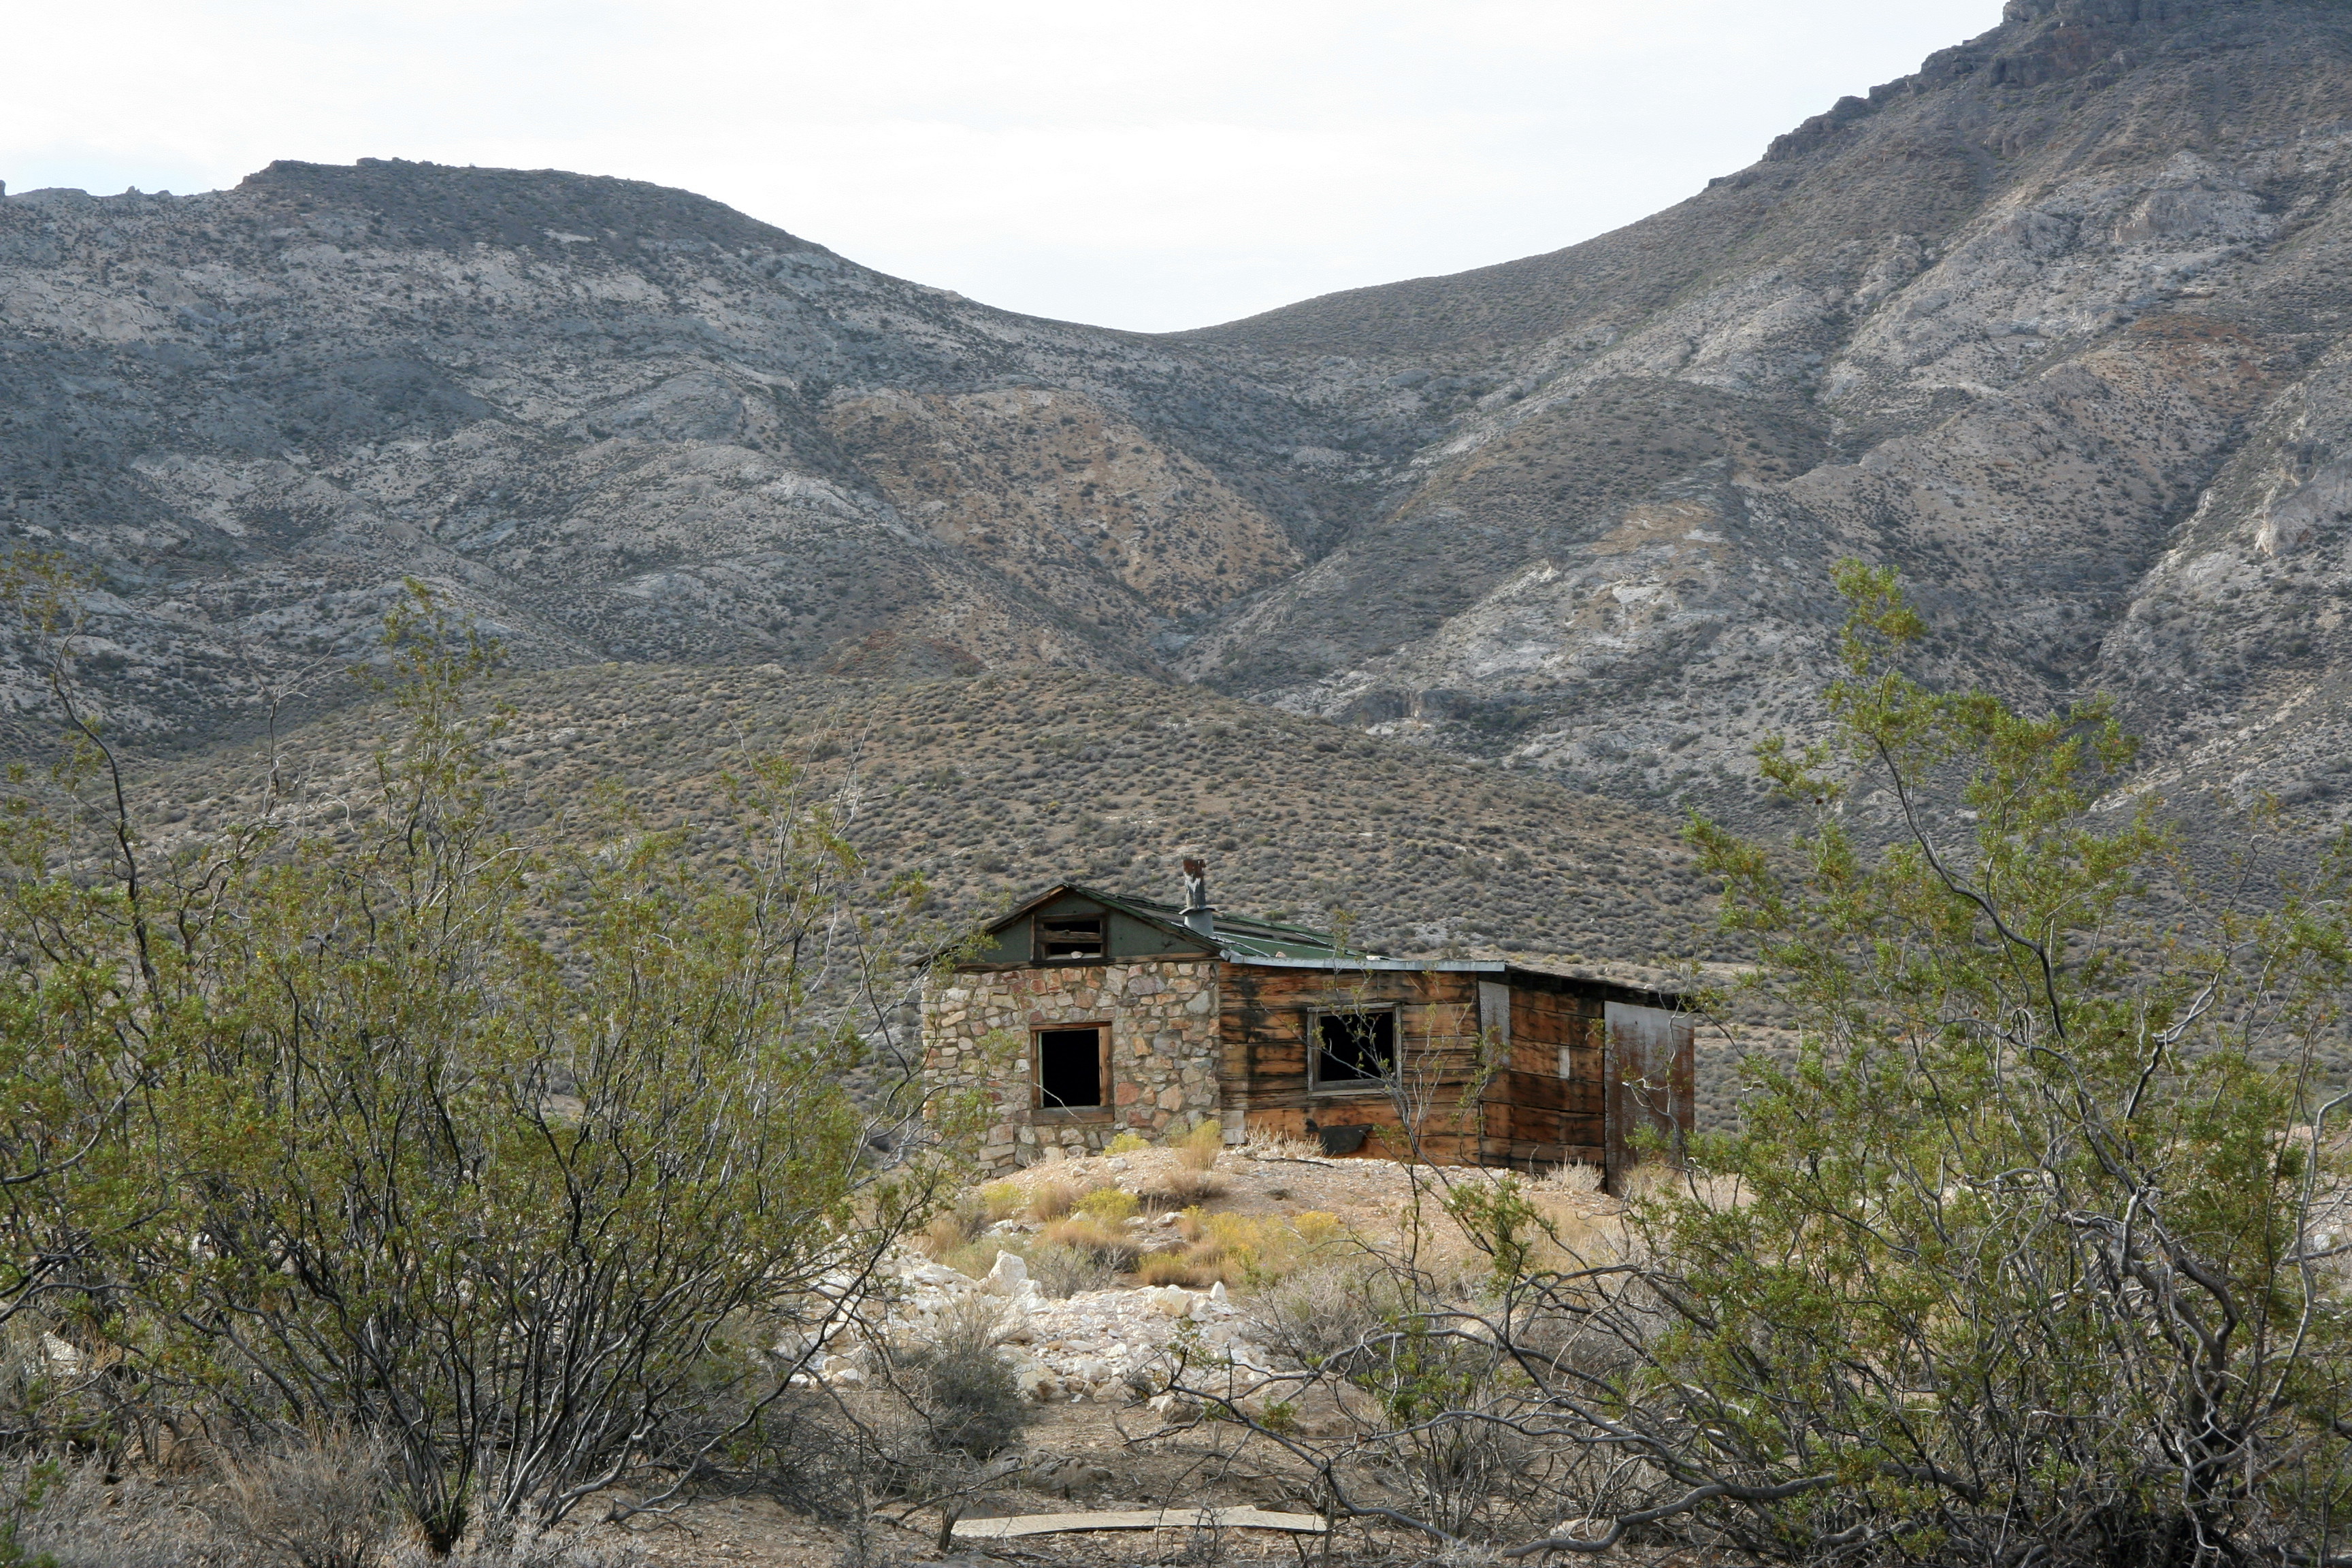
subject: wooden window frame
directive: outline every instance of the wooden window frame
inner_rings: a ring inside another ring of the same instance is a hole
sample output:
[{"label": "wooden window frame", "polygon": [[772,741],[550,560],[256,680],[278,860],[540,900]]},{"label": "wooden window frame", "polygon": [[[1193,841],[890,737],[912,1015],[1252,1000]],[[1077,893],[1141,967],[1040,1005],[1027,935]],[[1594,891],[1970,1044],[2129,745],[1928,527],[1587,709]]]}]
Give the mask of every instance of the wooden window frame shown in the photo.
[{"label": "wooden window frame", "polygon": [[1308,1094],[1315,1096],[1340,1098],[1387,1095],[1389,1084],[1381,1079],[1349,1079],[1327,1085],[1320,1079],[1319,1064],[1323,1049],[1321,1042],[1322,1021],[1328,1016],[1360,1016],[1384,1013],[1391,1018],[1391,1073],[1401,1071],[1406,1049],[1402,1005],[1392,1000],[1359,1006],[1318,1006],[1307,1009],[1306,1040]]},{"label": "wooden window frame", "polygon": [[[1108,911],[1099,911],[1091,917],[1081,915],[1054,916],[1041,914],[1031,917],[1033,963],[1057,967],[1105,963],[1109,961],[1108,943],[1110,922]],[[1095,954],[1047,956],[1045,923],[1047,920],[1082,920],[1092,918],[1098,929],[1098,950]]]},{"label": "wooden window frame", "polygon": [[[1062,1121],[1110,1120],[1115,1111],[1111,1067],[1112,1030],[1111,1021],[1079,1019],[1035,1025],[1031,1027],[1030,1069],[1031,1106],[1033,1115]],[[1098,1103],[1092,1106],[1049,1106],[1044,1103],[1042,1036],[1048,1032],[1072,1031],[1091,1028],[1097,1032]]]}]

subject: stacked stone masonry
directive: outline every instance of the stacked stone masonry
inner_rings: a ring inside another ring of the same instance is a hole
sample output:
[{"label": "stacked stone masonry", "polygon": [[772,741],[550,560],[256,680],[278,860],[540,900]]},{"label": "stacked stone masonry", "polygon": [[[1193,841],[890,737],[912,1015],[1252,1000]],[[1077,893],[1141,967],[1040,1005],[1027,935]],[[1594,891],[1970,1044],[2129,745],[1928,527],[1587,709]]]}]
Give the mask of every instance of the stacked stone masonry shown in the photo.
[{"label": "stacked stone masonry", "polygon": [[[924,1026],[929,1085],[935,1090],[982,1090],[995,1105],[980,1152],[982,1163],[999,1171],[1033,1163],[1056,1146],[1071,1155],[1101,1151],[1123,1131],[1155,1138],[1219,1115],[1218,1052],[1221,1005],[1215,962],[1159,960],[959,973],[926,996]],[[1110,1103],[1097,1110],[1040,1110],[1034,1098],[1034,1030],[1090,1024],[1108,1026]],[[992,1036],[997,1047],[1016,1052],[1013,1069],[991,1071]]]}]

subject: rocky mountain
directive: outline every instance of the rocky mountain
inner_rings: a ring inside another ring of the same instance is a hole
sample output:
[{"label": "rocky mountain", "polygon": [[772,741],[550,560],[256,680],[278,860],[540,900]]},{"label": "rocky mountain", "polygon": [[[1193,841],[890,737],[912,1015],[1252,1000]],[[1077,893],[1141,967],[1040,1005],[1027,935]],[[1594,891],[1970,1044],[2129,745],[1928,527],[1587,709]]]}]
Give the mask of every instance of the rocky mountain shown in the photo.
[{"label": "rocky mountain", "polygon": [[878,274],[699,197],[615,180],[371,162],[349,168],[277,164],[229,191],[186,197],[32,191],[0,202],[0,512],[12,541],[61,548],[104,574],[84,647],[113,685],[117,724],[156,736],[215,731],[259,692],[362,650],[404,574],[434,581],[531,665],[611,659],[753,659],[873,674],[1042,663],[1139,671],[1158,667],[1156,640],[1295,572],[1341,531],[1320,474],[1290,459],[1312,416],[1286,394],[1218,369],[1179,345],[1013,316]]},{"label": "rocky mountain", "polygon": [[434,580],[540,666],[614,659],[764,662],[844,674],[950,674],[1041,663],[1178,680],[1615,792],[1746,810],[1757,734],[1811,723],[1834,619],[1826,567],[1848,553],[1899,565],[1936,627],[1927,667],[2037,703],[2106,689],[2150,742],[2144,779],[2172,791],[2275,789],[2317,822],[2352,810],[2352,374],[2342,312],[2352,300],[2352,6],[2284,0],[2013,0],[2002,25],[1781,136],[1758,163],[1650,219],[1566,250],[1470,273],[1342,293],[1196,333],[1149,338],[1015,316],[877,273],[698,197],[610,179],[396,163],[273,166],[230,191],[184,197],[33,191],[0,205],[0,523],[103,572],[83,647],[124,724],[158,739],[218,733],[260,692],[355,651],[403,574]]},{"label": "rocky mountain", "polygon": [[1502,384],[1383,479],[1395,499],[1308,569],[1233,614],[1183,655],[1188,674],[1271,702],[1515,757],[1617,790],[1737,795],[1754,730],[1796,721],[1825,665],[1823,563],[1846,553],[1900,565],[1937,630],[1931,663],[2033,703],[2095,689],[2118,695],[2163,784],[2263,786],[2314,802],[2346,784],[2352,443],[2346,385],[2347,235],[2352,235],[2352,8],[2170,0],[2013,0],[2002,26],[1799,127],[1755,164],[1655,217],[1572,249],[1465,275],[1335,295],[1185,339],[1318,402],[1398,409],[1471,368]]}]

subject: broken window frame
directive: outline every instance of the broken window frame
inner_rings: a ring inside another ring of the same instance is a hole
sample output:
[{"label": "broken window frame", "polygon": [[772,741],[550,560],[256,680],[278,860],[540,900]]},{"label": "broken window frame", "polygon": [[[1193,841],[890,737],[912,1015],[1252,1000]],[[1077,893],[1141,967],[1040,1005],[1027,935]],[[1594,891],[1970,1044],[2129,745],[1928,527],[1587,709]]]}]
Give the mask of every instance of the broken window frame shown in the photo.
[{"label": "broken window frame", "polygon": [[[1307,1011],[1307,1047],[1308,1093],[1327,1096],[1379,1095],[1387,1093],[1391,1080],[1401,1068],[1403,1047],[1402,1008],[1395,1003],[1376,1003],[1361,1006],[1319,1007]],[[1326,1082],[1322,1077],[1323,1027],[1325,1019],[1380,1016],[1389,1017],[1389,1064],[1386,1075],[1366,1078],[1353,1077]]]},{"label": "broken window frame", "polygon": [[[1108,916],[1104,910],[1093,914],[1036,915],[1032,921],[1034,959],[1040,963],[1063,964],[1108,962]],[[1049,922],[1067,927],[1089,925],[1093,927],[1092,952],[1055,954],[1049,952],[1050,940],[1047,931]]]},{"label": "broken window frame", "polygon": [[[1075,1020],[1033,1026],[1029,1060],[1032,1108],[1034,1114],[1066,1119],[1108,1118],[1113,1111],[1110,1062],[1111,1022]],[[1050,1033],[1084,1031],[1092,1030],[1097,1037],[1097,1100],[1092,1105],[1047,1104],[1045,1085],[1045,1058],[1044,1037]]]}]

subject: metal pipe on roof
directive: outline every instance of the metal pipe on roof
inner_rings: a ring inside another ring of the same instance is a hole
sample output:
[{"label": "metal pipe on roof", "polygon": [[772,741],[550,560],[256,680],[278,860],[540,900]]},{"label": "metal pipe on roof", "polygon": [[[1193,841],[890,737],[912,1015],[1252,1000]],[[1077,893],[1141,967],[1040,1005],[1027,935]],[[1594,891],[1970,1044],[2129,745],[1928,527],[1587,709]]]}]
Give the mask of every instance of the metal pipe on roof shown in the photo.
[{"label": "metal pipe on roof", "polygon": [[1208,900],[1204,862],[1199,858],[1186,858],[1181,862],[1186,899],[1181,916],[1184,924],[1202,936],[1214,938],[1214,909]]}]

